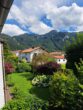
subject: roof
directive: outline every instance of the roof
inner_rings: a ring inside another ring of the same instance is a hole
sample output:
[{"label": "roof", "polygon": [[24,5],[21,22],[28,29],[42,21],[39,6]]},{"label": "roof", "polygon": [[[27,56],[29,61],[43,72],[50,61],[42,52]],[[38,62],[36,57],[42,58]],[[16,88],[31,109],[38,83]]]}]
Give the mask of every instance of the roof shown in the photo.
[{"label": "roof", "polygon": [[32,48],[26,49],[21,51],[21,53],[29,53],[34,51],[35,50],[40,49],[40,47],[36,47],[34,48],[33,46]]},{"label": "roof", "polygon": [[54,58],[59,59],[65,59],[65,56],[54,56]]},{"label": "roof", "polygon": [[11,6],[13,2],[13,0],[0,0],[0,33],[2,29],[8,14]]},{"label": "roof", "polygon": [[22,51],[20,50],[14,50],[16,51],[12,51],[10,52],[16,53]]},{"label": "roof", "polygon": [[50,55],[56,55],[54,56],[58,55],[61,55],[65,53],[62,51],[57,51],[55,52],[51,52]]}]

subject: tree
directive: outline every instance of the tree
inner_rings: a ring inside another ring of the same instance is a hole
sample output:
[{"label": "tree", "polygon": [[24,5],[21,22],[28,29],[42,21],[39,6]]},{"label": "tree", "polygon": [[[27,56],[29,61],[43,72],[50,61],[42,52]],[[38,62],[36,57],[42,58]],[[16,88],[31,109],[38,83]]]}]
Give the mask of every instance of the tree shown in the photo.
[{"label": "tree", "polygon": [[43,53],[41,54],[42,53],[38,54],[38,55],[33,57],[32,64],[35,68],[36,67],[40,65],[42,65],[48,62],[53,61],[54,61],[54,58],[51,57],[49,53]]},{"label": "tree", "polygon": [[5,67],[6,73],[10,73],[14,71],[15,70],[18,63],[18,57],[12,53],[9,47],[9,46],[5,40],[4,47],[4,55]]},{"label": "tree", "polygon": [[32,68],[34,73],[37,72],[38,66],[40,69],[40,65],[41,67],[47,63],[55,60],[55,59],[51,57],[49,53],[41,53],[33,57],[32,64]]},{"label": "tree", "polygon": [[81,34],[79,33],[76,38],[72,39],[72,42],[71,40],[70,45],[68,45],[66,49],[66,53],[67,65],[66,64],[67,68],[72,69],[73,69],[75,74],[77,75],[77,69],[75,65],[76,62],[78,64],[80,62],[80,58],[83,59],[83,34]]},{"label": "tree", "polygon": [[5,40],[4,47],[4,58],[6,62],[10,60],[10,57],[12,53],[11,54],[9,46]]}]

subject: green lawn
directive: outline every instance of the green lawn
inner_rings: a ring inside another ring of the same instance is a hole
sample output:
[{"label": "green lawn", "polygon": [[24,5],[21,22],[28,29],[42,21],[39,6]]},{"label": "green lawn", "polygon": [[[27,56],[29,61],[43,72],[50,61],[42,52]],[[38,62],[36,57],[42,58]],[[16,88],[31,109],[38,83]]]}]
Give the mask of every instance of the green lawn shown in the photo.
[{"label": "green lawn", "polygon": [[[14,86],[18,87],[24,95],[28,96],[29,95],[33,95],[43,100],[48,100],[49,96],[49,89],[47,88],[42,88],[34,87],[31,83],[31,79],[32,81],[33,77],[32,73],[28,73],[30,72],[26,73],[14,73],[8,76],[8,77],[11,76],[11,79],[14,84]],[[12,89],[14,87],[11,87],[11,91]]]}]

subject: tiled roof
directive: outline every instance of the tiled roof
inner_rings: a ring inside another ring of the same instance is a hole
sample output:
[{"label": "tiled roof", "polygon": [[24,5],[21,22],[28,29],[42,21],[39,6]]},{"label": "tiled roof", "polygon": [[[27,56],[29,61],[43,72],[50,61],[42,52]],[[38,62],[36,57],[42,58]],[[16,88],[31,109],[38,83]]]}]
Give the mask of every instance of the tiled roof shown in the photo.
[{"label": "tiled roof", "polygon": [[40,49],[40,47],[34,47],[36,48],[32,48],[26,49],[21,51],[21,53],[29,53],[35,50]]},{"label": "tiled roof", "polygon": [[51,52],[50,55],[56,55],[54,56],[58,55],[61,55],[65,53],[61,51],[57,51],[55,52]]},{"label": "tiled roof", "polygon": [[22,51],[20,50],[14,50],[16,51],[12,51],[10,52],[16,53]]},{"label": "tiled roof", "polygon": [[54,56],[54,58],[59,59],[64,59],[66,57],[64,56]]}]

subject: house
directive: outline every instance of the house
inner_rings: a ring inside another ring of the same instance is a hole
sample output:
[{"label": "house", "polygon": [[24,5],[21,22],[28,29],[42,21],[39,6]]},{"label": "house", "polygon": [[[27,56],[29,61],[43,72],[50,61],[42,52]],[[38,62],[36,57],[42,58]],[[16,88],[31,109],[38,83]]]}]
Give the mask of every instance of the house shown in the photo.
[{"label": "house", "polygon": [[64,55],[60,55],[62,56],[54,56],[55,59],[58,64],[66,64],[67,62],[67,61]]},{"label": "house", "polygon": [[3,43],[1,39],[0,41],[0,108],[2,108],[5,103],[4,89],[4,73],[3,75],[4,71],[4,67],[3,56]]},{"label": "house", "polygon": [[25,59],[29,62],[31,62],[34,56],[38,56],[37,55],[42,53],[46,53],[48,52],[44,49],[40,47],[34,47],[30,48],[20,51],[20,55],[19,58],[22,59],[24,58]]},{"label": "house", "polygon": [[66,64],[67,62],[66,58],[65,57],[65,53],[62,51],[57,51],[55,52],[51,52],[50,54],[54,59],[55,57],[56,62],[59,64]]},{"label": "house", "polygon": [[[4,66],[3,53],[3,44],[4,44],[3,40],[0,39],[0,109],[3,107],[6,101],[5,92],[5,79]],[[4,24],[9,11],[11,6],[13,2],[13,0],[0,0],[0,32],[1,32]]]},{"label": "house", "polygon": [[18,50],[14,51],[10,51],[14,54],[18,57],[19,57],[20,53],[21,50]]},{"label": "house", "polygon": [[51,52],[50,55],[55,56],[63,56],[65,53],[62,51],[57,51],[55,52]]}]

